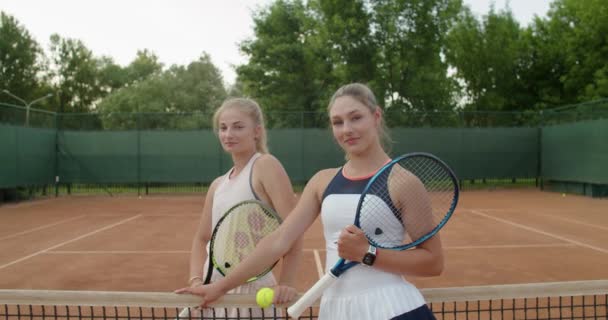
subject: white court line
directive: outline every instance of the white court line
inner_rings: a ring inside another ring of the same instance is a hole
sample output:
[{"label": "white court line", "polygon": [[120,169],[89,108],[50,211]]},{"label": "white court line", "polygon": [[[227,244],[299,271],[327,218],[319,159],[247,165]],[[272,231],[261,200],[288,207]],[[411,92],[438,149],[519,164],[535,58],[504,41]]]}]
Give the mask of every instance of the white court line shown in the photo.
[{"label": "white court line", "polygon": [[471,210],[470,212],[481,216],[501,222],[530,231],[554,238],[560,240],[567,242],[603,253],[608,254],[608,250],[598,247],[587,244],[574,240],[544,231],[531,227],[510,221],[503,219],[491,216],[476,210]]},{"label": "white court line", "polygon": [[319,278],[320,279],[322,278],[324,274],[322,265],[319,253],[318,254],[318,250],[313,250],[316,266]]},{"label": "white court line", "polygon": [[[534,211],[523,211],[527,214],[532,214],[542,216],[549,217],[552,219],[565,221],[571,223],[582,225],[588,227],[595,228],[603,230],[608,231],[608,227],[601,226],[579,221],[577,220],[557,216],[548,214],[538,213]],[[489,210],[479,210],[482,211],[496,211],[513,212],[513,210],[505,209],[491,209]]]},{"label": "white court line", "polygon": [[61,243],[43,250],[37,252],[21,258],[0,266],[0,269],[2,269],[33,257],[47,252],[51,250],[62,246],[79,240],[97,233],[101,232],[119,225],[141,217],[141,215],[137,215],[132,217],[107,226],[96,230],[78,237]]},{"label": "white court line", "polygon": [[184,251],[186,250],[178,251],[122,251],[118,250],[110,251],[60,251],[57,250],[45,252],[45,254],[190,254],[190,251]]},{"label": "white court line", "polygon": [[157,213],[145,214],[146,213],[142,214],[147,217],[200,217],[201,215],[202,214],[192,213],[187,213],[189,214],[183,213],[174,213],[176,214],[168,213]]},{"label": "white court line", "polygon": [[591,224],[567,218],[552,216],[554,215],[535,213],[533,213],[533,214],[545,216],[550,217],[550,218],[565,221],[571,223],[582,225],[588,227],[595,228],[603,230],[608,231],[608,227],[607,227],[596,225]]},{"label": "white court line", "polygon": [[0,238],[0,240],[3,240],[15,237],[29,233],[51,227],[60,224],[73,220],[78,219],[84,217],[84,215],[74,217],[57,222],[45,225],[31,229],[20,232],[3,237]]},{"label": "white court line", "polygon": [[[149,214],[141,213],[142,217],[160,217],[165,218],[163,217],[178,218],[182,217],[185,218],[189,218],[193,217],[198,218],[202,216],[199,214]],[[88,216],[92,217],[122,217],[127,216],[124,214],[95,214],[91,215]]]},{"label": "white court line", "polygon": [[481,208],[475,207],[473,208],[459,207],[458,206],[457,211],[462,212],[468,212],[476,210],[483,211],[494,211],[507,210],[509,209],[504,209],[496,208],[498,209],[492,208]]},{"label": "white court line", "polygon": [[573,247],[577,245],[569,243],[563,243],[561,244],[542,244],[520,245],[497,245],[475,246],[452,246],[444,247],[445,250],[456,250],[477,249],[490,249],[519,248],[530,248],[553,247]]}]

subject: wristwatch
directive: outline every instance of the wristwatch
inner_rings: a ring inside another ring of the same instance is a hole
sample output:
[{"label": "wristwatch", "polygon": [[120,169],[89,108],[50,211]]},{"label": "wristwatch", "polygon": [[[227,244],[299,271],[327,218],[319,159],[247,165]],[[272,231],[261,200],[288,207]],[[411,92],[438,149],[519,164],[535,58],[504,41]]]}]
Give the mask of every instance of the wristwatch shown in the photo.
[{"label": "wristwatch", "polygon": [[376,257],[377,249],[375,246],[371,245],[370,245],[367,251],[362,260],[362,263],[368,266],[372,266],[374,264]]}]

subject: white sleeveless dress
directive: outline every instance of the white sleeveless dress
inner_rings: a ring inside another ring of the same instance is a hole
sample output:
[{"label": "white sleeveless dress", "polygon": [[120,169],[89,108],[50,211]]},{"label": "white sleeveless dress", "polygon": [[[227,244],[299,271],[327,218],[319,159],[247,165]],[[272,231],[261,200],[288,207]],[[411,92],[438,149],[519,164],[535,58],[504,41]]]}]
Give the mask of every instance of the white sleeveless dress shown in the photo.
[{"label": "white sleeveless dress", "polygon": [[[417,288],[399,275],[382,271],[378,269],[359,264],[342,274],[334,284],[324,292],[321,300],[319,320],[363,320],[378,319],[383,320],[390,319],[411,311],[425,305],[424,298]],[[342,230],[345,226],[353,223],[360,194],[371,177],[357,178],[345,178],[341,168],[328,186],[323,196],[321,215],[326,245],[326,272],[328,272],[339,259],[336,243]]]},{"label": "white sleeveless dress", "polygon": [[[230,177],[233,168],[221,177],[213,197],[212,218],[212,230],[226,211],[235,205],[243,201],[250,200],[259,200],[252,187],[252,169],[255,162],[261,155],[260,153],[255,153],[240,173],[236,176]],[[242,285],[228,292],[229,294],[244,293],[256,293],[261,287],[272,287],[276,285],[276,281],[271,271],[259,279],[253,282]],[[228,309],[228,314],[222,309],[204,309],[205,316],[228,317],[232,317],[236,318],[237,314],[237,308],[232,309]],[[260,317],[262,314],[260,310],[252,310],[251,315],[248,309],[239,309],[238,313],[241,317],[245,316]],[[218,280],[222,276],[214,267],[212,275],[211,282]],[[209,262],[209,256],[204,264],[204,270],[206,270]],[[269,316],[269,311],[265,311],[265,315]],[[209,245],[207,245],[207,252],[209,252]]]}]

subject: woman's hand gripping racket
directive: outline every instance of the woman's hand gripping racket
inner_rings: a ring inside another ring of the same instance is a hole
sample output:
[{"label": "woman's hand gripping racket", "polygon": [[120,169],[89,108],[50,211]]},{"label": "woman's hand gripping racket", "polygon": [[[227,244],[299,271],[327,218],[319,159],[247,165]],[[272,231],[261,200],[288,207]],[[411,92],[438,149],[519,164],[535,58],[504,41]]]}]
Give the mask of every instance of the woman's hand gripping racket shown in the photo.
[{"label": "woman's hand gripping racket", "polygon": [[[213,230],[209,246],[209,261],[208,266],[203,284],[210,284],[214,267],[222,276],[227,276],[243,260],[254,250],[260,240],[271,233],[278,228],[282,221],[280,216],[273,210],[259,201],[253,200],[249,200],[238,203],[227,211],[219,220]],[[276,262],[267,269],[255,276],[247,280],[248,283],[256,280],[270,272],[277,262]],[[185,318],[189,317],[189,309],[187,308],[180,313],[180,318]]]},{"label": "woman's hand gripping racket", "polygon": [[[384,166],[372,177],[362,193],[357,208],[354,224],[364,232],[370,244],[379,248],[398,250],[405,250],[416,246],[434,236],[445,224],[454,212],[458,201],[459,191],[456,177],[449,167],[435,156],[425,153],[412,153],[398,157]],[[289,315],[296,319],[322,295],[324,291],[334,283],[340,275],[359,263],[340,259],[327,274],[323,277],[296,302],[288,310]]]}]

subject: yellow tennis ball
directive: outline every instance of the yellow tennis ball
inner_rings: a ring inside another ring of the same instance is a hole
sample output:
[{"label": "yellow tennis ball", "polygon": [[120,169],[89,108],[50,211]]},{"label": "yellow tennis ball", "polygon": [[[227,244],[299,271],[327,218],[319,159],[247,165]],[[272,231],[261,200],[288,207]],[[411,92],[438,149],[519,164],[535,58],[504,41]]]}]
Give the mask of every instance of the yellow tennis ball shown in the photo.
[{"label": "yellow tennis ball", "polygon": [[274,292],[273,289],[265,287],[266,288],[262,288],[257,292],[256,297],[256,303],[262,308],[266,308],[272,305],[273,300],[274,296]]}]

